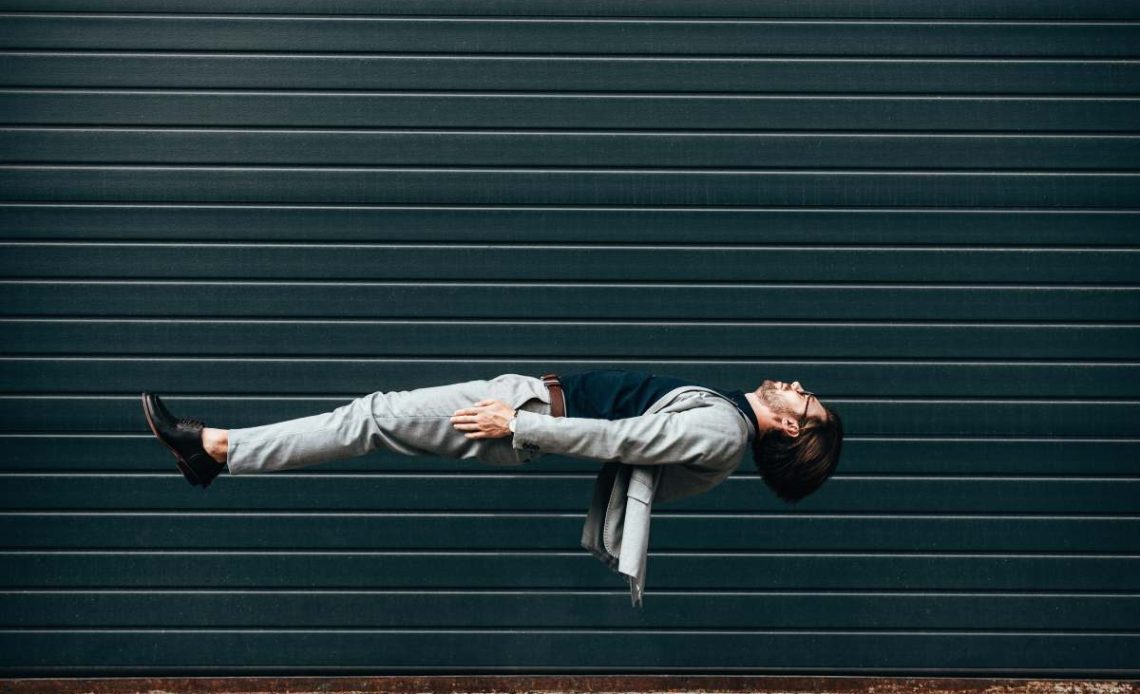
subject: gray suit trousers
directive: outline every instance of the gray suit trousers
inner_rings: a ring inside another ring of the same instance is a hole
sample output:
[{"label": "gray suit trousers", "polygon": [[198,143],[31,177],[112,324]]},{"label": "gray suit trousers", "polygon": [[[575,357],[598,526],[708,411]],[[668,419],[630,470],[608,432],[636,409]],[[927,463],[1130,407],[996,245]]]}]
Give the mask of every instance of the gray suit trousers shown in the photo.
[{"label": "gray suit trousers", "polygon": [[455,429],[450,419],[455,410],[470,406],[482,399],[499,399],[514,407],[544,415],[550,414],[549,396],[540,378],[518,374],[504,374],[489,380],[479,380],[400,391],[379,391],[357,398],[330,412],[253,427],[228,429],[228,466],[229,474],[250,474],[297,468],[334,460],[361,456],[381,447],[404,454],[458,458],[475,458],[490,465],[519,465],[523,463],[508,437],[492,439],[468,439],[463,431]]}]

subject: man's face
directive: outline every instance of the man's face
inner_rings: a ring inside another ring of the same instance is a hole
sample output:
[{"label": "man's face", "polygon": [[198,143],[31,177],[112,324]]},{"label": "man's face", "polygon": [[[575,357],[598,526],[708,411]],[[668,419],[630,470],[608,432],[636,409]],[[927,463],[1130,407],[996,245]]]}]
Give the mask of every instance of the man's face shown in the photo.
[{"label": "man's face", "polygon": [[788,416],[798,423],[805,415],[810,419],[822,420],[826,419],[826,412],[822,405],[814,395],[806,394],[798,380],[790,383],[765,379],[756,392],[762,403],[777,416]]}]

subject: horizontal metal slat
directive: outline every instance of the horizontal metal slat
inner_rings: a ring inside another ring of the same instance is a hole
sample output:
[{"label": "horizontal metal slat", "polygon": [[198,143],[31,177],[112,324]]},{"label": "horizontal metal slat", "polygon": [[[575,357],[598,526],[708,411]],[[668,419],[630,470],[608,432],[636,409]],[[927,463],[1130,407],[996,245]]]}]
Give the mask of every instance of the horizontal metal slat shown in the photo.
[{"label": "horizontal metal slat", "polygon": [[96,243],[0,243],[0,275],[9,278],[177,279],[384,280],[524,281],[767,282],[904,282],[1013,284],[1017,283],[1114,285],[1140,283],[1140,248],[1103,249],[981,248],[769,247],[703,246],[694,238],[692,245],[667,247],[479,245],[336,245],[314,244],[283,245]]},{"label": "horizontal metal slat", "polygon": [[853,243],[876,244],[1060,245],[1067,246],[1135,245],[1140,238],[1140,210],[1043,210],[808,208],[769,209],[625,207],[596,207],[354,206],[213,204],[75,203],[0,203],[0,239],[22,239],[254,241],[395,241],[631,243],[690,243],[697,228],[703,243]]},{"label": "horizontal metal slat", "polygon": [[1060,630],[1129,630],[1140,616],[1140,598],[1124,595],[883,594],[782,593],[652,592],[653,610],[630,614],[627,597],[614,592],[510,591],[316,591],[149,591],[143,592],[80,591],[0,593],[0,622],[4,627],[67,628],[178,627],[216,628],[239,627],[459,628],[494,627],[586,628],[636,626],[645,628],[854,629],[1039,629],[1047,613],[1049,628]]},{"label": "horizontal metal slat", "polygon": [[[207,492],[189,485],[170,460],[169,472],[150,474],[58,474],[8,473],[3,476],[5,510],[300,510],[444,512],[471,511],[559,511],[584,513],[594,481],[590,474],[576,476],[528,474],[542,470],[542,461],[526,466],[485,466],[483,470],[516,473],[507,475],[403,474],[290,475],[286,472],[227,475]],[[1027,477],[847,477],[838,472],[817,491],[796,505],[795,512],[1114,514],[1135,513],[1140,507],[1140,478]],[[655,511],[779,512],[789,509],[755,475],[729,478],[707,493],[653,505]],[[368,460],[357,460],[359,470],[378,471]],[[754,528],[766,528],[764,518],[756,518]],[[738,469],[753,466],[748,454]],[[1079,544],[1065,548],[1070,551],[1082,551]]]},{"label": "horizontal metal slat", "polygon": [[718,17],[730,18],[747,17],[893,18],[1000,19],[1110,19],[1140,18],[1140,10],[1128,0],[1086,0],[1078,4],[1061,0],[960,0],[951,4],[934,0],[865,0],[855,7],[847,0],[814,0],[810,3],[793,0],[766,0],[762,3],[746,0],[547,0],[541,4],[526,0],[483,0],[476,4],[461,0],[342,0],[334,4],[318,0],[247,0],[238,5],[226,0],[2,0],[0,9],[8,11],[209,13],[214,14],[245,14],[249,13],[359,15],[515,16]]},{"label": "horizontal metal slat", "polygon": [[323,395],[328,393],[400,389],[491,378],[500,373],[562,373],[591,368],[628,368],[688,378],[722,388],[754,389],[766,378],[800,382],[824,398],[972,398],[1111,399],[1140,397],[1140,362],[1016,362],[809,360],[800,358],[702,363],[685,360],[670,362],[575,362],[564,360],[503,359],[471,360],[462,354],[462,330],[452,337],[456,357],[444,361],[413,356],[394,360],[369,358],[355,359],[210,358],[162,355],[142,357],[0,357],[0,380],[7,392],[34,392],[40,395],[121,393],[140,390],[139,384],[184,394],[213,393]]},{"label": "horizontal metal slat", "polygon": [[641,169],[610,170],[485,168],[469,169],[441,168],[240,167],[0,165],[0,201],[120,202],[353,203],[641,205],[675,205],[973,207],[1033,207],[1038,208],[1135,207],[1140,199],[1140,173],[1012,172],[730,170],[726,171]]},{"label": "horizontal metal slat", "polygon": [[248,130],[41,128],[0,128],[0,148],[5,162],[26,163],[160,164],[323,165],[483,166],[711,168],[770,167],[875,169],[880,168],[1008,170],[1041,169],[1052,171],[1134,169],[1140,159],[1140,136],[1100,135],[860,134],[731,133],[575,132],[375,132]]},{"label": "horizontal metal slat", "polygon": [[[986,434],[972,438],[868,437],[846,433],[839,475],[939,475],[1118,476],[1140,477],[1140,438],[1103,439],[1042,437],[1038,438],[1004,438]],[[5,453],[0,459],[0,472],[155,472],[174,475],[174,460],[149,431],[130,434],[0,434]],[[473,459],[447,459],[430,456],[414,457],[378,448],[365,459],[330,460],[317,466],[295,469],[297,475],[425,473],[434,474],[453,472],[495,474],[495,470]],[[543,457],[541,466],[524,470],[524,474],[564,473],[596,476],[598,461],[558,456]],[[730,479],[756,480],[757,472],[749,452]],[[179,413],[186,412],[180,396],[163,397]],[[724,511],[717,506],[709,511]]]},{"label": "horizontal metal slat", "polygon": [[1130,56],[1138,54],[1140,25],[1128,23],[1035,23],[873,22],[760,20],[710,21],[586,18],[534,20],[445,18],[226,16],[129,16],[29,14],[0,17],[0,49],[54,49],[333,52],[495,53],[763,55],[1040,56]]},{"label": "horizontal metal slat", "polygon": [[1140,91],[1140,60],[955,59],[767,58],[667,58],[431,56],[256,55],[111,53],[74,51],[65,53],[8,51],[0,53],[0,85],[7,87],[80,87],[207,88],[401,90],[511,90],[553,92],[588,91],[613,92],[876,93],[895,93],[1133,95]]},{"label": "horizontal metal slat", "polygon": [[311,357],[348,358],[439,358],[438,378],[447,378],[447,359],[478,360],[488,372],[500,367],[484,359],[497,359],[508,351],[536,359],[573,359],[583,367],[592,356],[599,365],[614,359],[654,360],[646,363],[623,363],[623,368],[680,371],[692,370],[692,365],[679,363],[684,357],[713,361],[724,359],[782,359],[793,354],[800,363],[814,359],[1009,359],[1134,360],[1140,343],[1140,325],[934,323],[758,322],[652,322],[508,320],[484,321],[446,320],[442,321],[400,320],[386,321],[182,319],[72,319],[28,318],[0,320],[0,351],[9,356],[90,355],[137,356]]},{"label": "horizontal metal slat", "polygon": [[[847,676],[852,672],[929,675],[932,667],[943,673],[976,677],[981,672],[1089,677],[1117,677],[1139,673],[1140,635],[1107,633],[971,632],[784,631],[748,633],[618,630],[576,632],[512,630],[409,630],[303,631],[258,628],[249,630],[137,629],[107,631],[7,630],[0,632],[0,674],[28,676],[122,675],[127,667],[131,674],[198,675],[207,667],[212,674],[248,676],[251,670],[275,675],[321,673],[342,676],[346,667],[372,671],[419,673],[428,667],[447,672],[493,667],[540,672],[584,669],[606,672],[663,672],[712,668],[761,673],[796,671]],[[867,663],[889,663],[888,667],[867,667]],[[35,665],[28,665],[28,654],[35,654]]]},{"label": "horizontal metal slat", "polygon": [[[852,672],[929,675],[932,667],[943,673],[976,677],[981,672],[1035,674],[1086,678],[1123,676],[1140,673],[1140,635],[1111,633],[968,632],[784,631],[748,633],[729,632],[612,630],[577,632],[559,631],[429,630],[297,631],[259,628],[246,630],[213,630],[135,629],[108,631],[14,630],[0,631],[0,672],[8,675],[121,676],[128,667],[131,674],[198,675],[207,667],[211,673],[248,676],[250,672],[343,675],[345,668],[419,674],[428,667],[447,672],[493,667],[540,672],[585,669],[595,672],[674,672],[712,668],[761,673],[796,671],[847,676]],[[888,667],[868,667],[866,663],[885,663]],[[28,654],[35,654],[35,665],[28,665]]]},{"label": "horizontal metal slat", "polygon": [[127,125],[217,125],[271,127],[302,126],[335,127],[623,128],[655,129],[844,130],[1025,132],[1046,131],[1087,132],[1134,132],[1140,116],[1140,99],[1129,97],[1094,97],[1014,96],[992,97],[957,95],[917,96],[690,94],[686,95],[524,94],[382,94],[363,92],[274,93],[257,91],[118,90],[98,89],[0,89],[0,124]]},{"label": "horizontal metal slat", "polygon": [[[572,552],[299,552],[0,552],[0,561],[8,569],[0,575],[0,588],[28,587],[245,589],[250,588],[391,588],[602,589],[619,591],[629,607],[629,592],[625,581],[582,549]],[[895,589],[916,590],[1135,591],[1140,585],[1140,557],[1100,555],[986,555],[750,553],[727,554],[650,552],[646,583],[648,602],[656,590],[847,590]]]},{"label": "horizontal metal slat", "polygon": [[[408,513],[393,514],[311,513],[259,513],[191,514],[175,512],[99,513],[64,512],[0,513],[1,546],[10,549],[208,549],[359,550],[374,549],[441,550],[577,549],[583,520],[579,514],[533,513],[518,516],[500,511],[481,513]],[[653,549],[704,551],[813,551],[1022,552],[1133,553],[1140,551],[1140,517],[1111,518],[991,516],[969,517],[896,515],[815,515],[807,513],[742,517],[719,515],[672,515],[664,504],[653,513]]]},{"label": "horizontal metal slat", "polygon": [[588,284],[417,282],[198,282],[157,279],[145,281],[70,281],[0,280],[5,302],[0,303],[0,316],[185,317],[233,318],[238,317],[311,318],[522,319],[749,320],[913,320],[1131,322],[1140,321],[1140,287],[870,285],[640,284]]}]

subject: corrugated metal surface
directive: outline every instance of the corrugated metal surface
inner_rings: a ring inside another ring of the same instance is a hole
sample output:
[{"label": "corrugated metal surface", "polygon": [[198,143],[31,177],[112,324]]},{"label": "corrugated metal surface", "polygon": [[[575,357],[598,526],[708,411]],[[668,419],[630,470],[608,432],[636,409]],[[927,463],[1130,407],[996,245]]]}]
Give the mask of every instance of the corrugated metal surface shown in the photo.
[{"label": "corrugated metal surface", "polygon": [[[0,335],[0,502],[0,673],[8,675],[612,672],[1105,676],[1140,675],[1140,216],[1140,8],[1129,2],[733,2],[304,1],[0,0]],[[748,462],[712,493],[655,508],[646,609],[630,609],[624,583],[576,545],[597,465],[564,457],[516,470],[382,453],[281,474],[219,480],[207,490],[188,487],[141,420],[136,393],[155,389],[179,412],[230,428],[323,412],[361,394],[519,372],[622,366],[695,377],[721,387],[754,387],[762,378],[799,379],[844,413],[849,437],[839,475],[792,511],[766,491]]]}]

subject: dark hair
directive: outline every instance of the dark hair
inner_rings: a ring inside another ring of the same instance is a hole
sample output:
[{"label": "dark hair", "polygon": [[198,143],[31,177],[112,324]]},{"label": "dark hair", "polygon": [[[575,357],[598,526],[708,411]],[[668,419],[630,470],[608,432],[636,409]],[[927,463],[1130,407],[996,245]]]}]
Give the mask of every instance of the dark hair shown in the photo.
[{"label": "dark hair", "polygon": [[792,437],[779,430],[769,432],[753,441],[754,462],[765,484],[774,491],[779,498],[789,503],[796,503],[816,490],[832,475],[837,466],[841,451],[843,436],[843,423],[837,412],[825,406],[828,416],[827,421],[809,420],[800,430],[798,436]]}]

